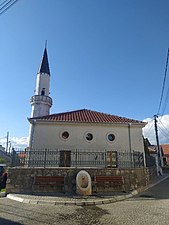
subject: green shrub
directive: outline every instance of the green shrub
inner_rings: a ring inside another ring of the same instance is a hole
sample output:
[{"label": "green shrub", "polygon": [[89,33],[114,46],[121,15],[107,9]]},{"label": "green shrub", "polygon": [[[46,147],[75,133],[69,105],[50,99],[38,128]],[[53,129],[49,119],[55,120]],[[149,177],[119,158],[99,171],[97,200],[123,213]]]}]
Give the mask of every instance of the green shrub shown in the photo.
[{"label": "green shrub", "polygon": [[6,160],[4,158],[0,157],[0,164],[5,164],[6,162]]}]

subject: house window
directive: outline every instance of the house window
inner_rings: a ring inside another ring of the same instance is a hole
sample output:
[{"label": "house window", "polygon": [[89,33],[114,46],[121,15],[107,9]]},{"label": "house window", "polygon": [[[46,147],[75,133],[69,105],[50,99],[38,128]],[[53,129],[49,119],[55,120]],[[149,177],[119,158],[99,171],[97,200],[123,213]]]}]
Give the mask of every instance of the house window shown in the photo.
[{"label": "house window", "polygon": [[115,139],[115,135],[111,133],[107,135],[108,140],[111,142],[113,142]]},{"label": "house window", "polygon": [[85,137],[87,141],[91,141],[93,139],[93,135],[91,133],[87,133]]},{"label": "house window", "polygon": [[69,134],[67,131],[64,131],[61,136],[62,136],[62,138],[66,140],[67,138],[68,140]]}]

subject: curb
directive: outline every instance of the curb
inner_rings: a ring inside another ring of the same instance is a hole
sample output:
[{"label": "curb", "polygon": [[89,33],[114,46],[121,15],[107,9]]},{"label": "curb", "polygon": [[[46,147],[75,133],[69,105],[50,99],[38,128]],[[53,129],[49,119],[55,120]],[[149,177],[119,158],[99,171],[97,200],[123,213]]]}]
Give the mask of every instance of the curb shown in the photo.
[{"label": "curb", "polygon": [[8,194],[7,197],[9,199],[24,203],[30,204],[47,205],[70,205],[83,206],[98,205],[105,204],[114,203],[118,201],[122,201],[134,196],[135,195],[139,193],[137,192],[139,191],[135,190],[130,193],[125,195],[117,196],[112,197],[103,199],[93,200],[89,199],[84,201],[85,200],[79,201],[68,201],[70,200],[64,201],[57,201],[50,200],[52,201],[46,200],[35,200],[27,198],[24,198],[20,197],[14,195],[16,194]]}]

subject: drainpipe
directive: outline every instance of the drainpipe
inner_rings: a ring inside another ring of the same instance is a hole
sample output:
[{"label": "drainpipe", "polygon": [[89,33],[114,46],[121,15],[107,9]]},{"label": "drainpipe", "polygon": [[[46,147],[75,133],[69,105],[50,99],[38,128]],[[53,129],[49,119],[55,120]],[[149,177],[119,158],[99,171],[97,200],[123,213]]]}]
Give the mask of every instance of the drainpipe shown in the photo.
[{"label": "drainpipe", "polygon": [[34,135],[34,128],[36,120],[33,120],[31,126],[30,131],[30,135],[29,146],[29,150],[32,150],[33,143]]},{"label": "drainpipe", "polygon": [[129,143],[129,147],[130,157],[131,169],[133,167],[133,163],[132,152],[131,139],[131,123],[129,123],[128,126],[128,131]]}]

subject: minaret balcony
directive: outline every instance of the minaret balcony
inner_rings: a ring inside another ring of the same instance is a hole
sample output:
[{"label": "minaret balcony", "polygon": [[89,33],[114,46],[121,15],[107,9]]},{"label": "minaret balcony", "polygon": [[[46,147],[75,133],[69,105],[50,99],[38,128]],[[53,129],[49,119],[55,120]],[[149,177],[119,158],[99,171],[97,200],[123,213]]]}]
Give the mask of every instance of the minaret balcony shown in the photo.
[{"label": "minaret balcony", "polygon": [[30,101],[31,105],[36,104],[36,103],[39,104],[46,104],[50,106],[52,106],[52,98],[48,96],[42,95],[35,95],[31,97]]}]

